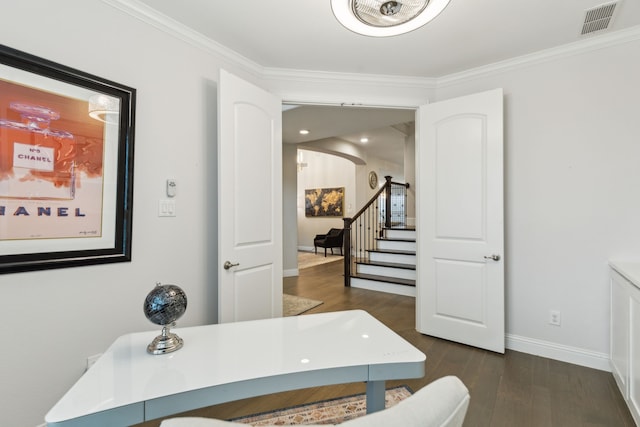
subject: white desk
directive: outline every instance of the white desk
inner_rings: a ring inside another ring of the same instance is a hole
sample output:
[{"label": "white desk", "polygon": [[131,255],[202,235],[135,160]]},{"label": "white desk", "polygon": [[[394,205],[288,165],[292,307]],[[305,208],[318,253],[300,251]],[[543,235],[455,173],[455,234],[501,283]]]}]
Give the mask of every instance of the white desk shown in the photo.
[{"label": "white desk", "polygon": [[363,381],[367,382],[367,405],[369,413],[384,408],[385,380],[423,377],[426,355],[363,310],[353,310],[253,321],[174,329],[184,341],[184,347],[176,352],[163,355],[149,355],[145,348],[160,331],[128,334],[117,339],[111,346],[46,415],[47,426],[125,426],[219,403],[282,391],[318,386]]}]

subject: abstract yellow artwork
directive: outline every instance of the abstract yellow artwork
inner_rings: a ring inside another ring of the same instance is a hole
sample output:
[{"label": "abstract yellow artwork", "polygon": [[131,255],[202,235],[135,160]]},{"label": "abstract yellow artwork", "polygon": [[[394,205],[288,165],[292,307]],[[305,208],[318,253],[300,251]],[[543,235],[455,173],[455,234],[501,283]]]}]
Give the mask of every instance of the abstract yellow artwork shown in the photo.
[{"label": "abstract yellow artwork", "polygon": [[344,187],[340,187],[336,188],[327,188],[309,189],[305,190],[305,217],[322,217],[327,216],[338,217],[342,217],[344,213],[343,205],[344,203]]}]

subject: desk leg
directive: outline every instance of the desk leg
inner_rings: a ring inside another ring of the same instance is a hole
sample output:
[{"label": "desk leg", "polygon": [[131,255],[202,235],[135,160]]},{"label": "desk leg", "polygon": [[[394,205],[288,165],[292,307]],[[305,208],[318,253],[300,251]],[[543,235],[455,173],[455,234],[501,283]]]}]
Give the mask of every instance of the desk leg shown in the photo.
[{"label": "desk leg", "polygon": [[385,409],[385,380],[381,381],[368,381],[366,387],[366,404],[367,414],[379,411]]}]

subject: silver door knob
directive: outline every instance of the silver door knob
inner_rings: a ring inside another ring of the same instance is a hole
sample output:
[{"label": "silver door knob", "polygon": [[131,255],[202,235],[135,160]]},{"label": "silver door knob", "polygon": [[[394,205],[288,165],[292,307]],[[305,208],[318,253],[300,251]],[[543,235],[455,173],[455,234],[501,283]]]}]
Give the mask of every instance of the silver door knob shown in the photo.
[{"label": "silver door knob", "polygon": [[225,261],[224,265],[223,266],[225,270],[227,270],[235,266],[237,266],[240,264],[238,263],[232,263],[229,261]]},{"label": "silver door knob", "polygon": [[490,259],[495,261],[499,261],[501,256],[494,254],[489,256],[484,256],[485,259]]}]

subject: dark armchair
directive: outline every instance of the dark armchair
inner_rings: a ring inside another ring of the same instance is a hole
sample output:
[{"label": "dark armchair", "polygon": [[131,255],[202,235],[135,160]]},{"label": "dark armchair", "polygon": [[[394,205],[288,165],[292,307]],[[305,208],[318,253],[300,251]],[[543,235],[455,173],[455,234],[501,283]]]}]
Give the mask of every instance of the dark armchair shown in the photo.
[{"label": "dark armchair", "polygon": [[343,255],[342,249],[343,247],[343,235],[344,231],[343,229],[331,228],[327,234],[320,234],[315,236],[314,241],[314,248],[316,255],[318,247],[324,248],[324,254],[326,258],[327,252],[327,248],[331,249],[331,254],[333,254],[333,248],[340,248],[340,255]]}]

